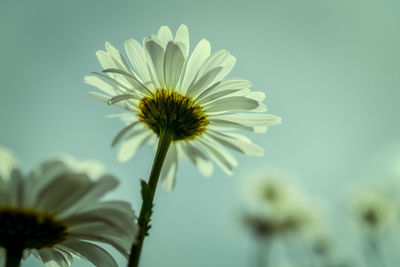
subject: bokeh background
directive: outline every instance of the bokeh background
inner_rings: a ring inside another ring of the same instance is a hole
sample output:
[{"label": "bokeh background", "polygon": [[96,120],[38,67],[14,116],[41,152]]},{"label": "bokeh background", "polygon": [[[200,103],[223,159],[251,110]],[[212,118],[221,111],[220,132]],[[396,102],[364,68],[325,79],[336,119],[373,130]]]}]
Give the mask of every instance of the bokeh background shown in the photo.
[{"label": "bokeh background", "polygon": [[[170,195],[158,190],[151,234],[146,240],[142,260],[142,267],[157,266],[224,266],[237,267],[248,266],[252,240],[240,224],[240,211],[242,207],[242,185],[254,171],[279,170],[289,175],[292,182],[311,195],[316,195],[326,210],[342,255],[352,255],[354,237],[347,223],[347,203],[353,187],[368,180],[382,183],[400,180],[400,74],[399,1],[348,0],[209,1],[105,1],[91,0],[79,1],[20,1],[0,1],[0,78],[0,143],[14,151],[26,172],[44,159],[54,155],[68,153],[79,159],[96,159],[105,164],[108,171],[121,179],[121,186],[107,197],[128,200],[137,212],[140,206],[139,178],[147,179],[155,152],[149,147],[143,147],[132,160],[125,164],[117,162],[115,149],[110,146],[112,138],[123,126],[120,121],[103,118],[119,110],[90,99],[87,92],[96,90],[83,82],[84,76],[101,69],[95,56],[96,50],[104,49],[104,42],[108,41],[121,50],[126,39],[134,38],[140,41],[149,34],[156,33],[161,25],[168,25],[174,33],[182,22],[189,27],[191,49],[202,38],[210,40],[213,51],[225,48],[238,58],[230,77],[241,77],[252,81],[254,89],[266,92],[269,112],[283,117],[283,124],[270,128],[266,134],[249,134],[250,138],[266,150],[263,158],[250,158],[236,153],[239,163],[234,176],[229,177],[217,167],[211,179],[204,179],[188,161],[180,161],[175,190]],[[42,266],[34,259],[30,259],[23,266]],[[92,266],[78,259],[72,266]],[[126,261],[117,256],[122,267]]]}]

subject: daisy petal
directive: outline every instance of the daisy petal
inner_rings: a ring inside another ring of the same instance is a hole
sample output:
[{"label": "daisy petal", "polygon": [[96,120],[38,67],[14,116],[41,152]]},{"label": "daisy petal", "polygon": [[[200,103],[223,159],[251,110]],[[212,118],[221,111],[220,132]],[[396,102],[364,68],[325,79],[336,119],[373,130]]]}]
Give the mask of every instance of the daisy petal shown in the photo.
[{"label": "daisy petal", "polygon": [[[108,102],[110,98],[109,96],[96,92],[89,92],[88,95],[93,99],[100,102],[108,103]],[[130,110],[129,105],[128,107],[127,103],[123,103],[119,102],[121,103],[115,103],[114,105],[127,110]]]},{"label": "daisy petal", "polygon": [[96,199],[98,199],[102,197],[105,193],[115,188],[118,184],[118,180],[112,176],[108,175],[105,175],[98,178],[97,179],[93,185],[94,185],[91,190],[87,193],[85,195],[82,199],[83,203],[79,203],[83,206],[85,201],[90,202],[88,201],[92,202]]},{"label": "daisy petal", "polygon": [[206,73],[199,79],[193,84],[191,84],[187,91],[186,95],[191,97],[195,97],[196,96],[209,86],[215,79],[215,77],[219,74],[222,69],[222,67],[218,67],[213,69],[212,69]]},{"label": "daisy petal", "polygon": [[147,82],[151,80],[147,68],[146,57],[144,51],[142,47],[136,40],[132,39],[125,41],[125,49],[129,59],[134,68],[141,78],[143,82]]},{"label": "daisy petal", "polygon": [[78,225],[78,226],[87,223],[102,223],[106,226],[117,228],[126,235],[132,235],[132,233],[135,229],[133,222],[133,218],[125,216],[125,212],[121,212],[117,210],[106,208],[101,207],[88,211],[82,212],[78,212],[62,220],[71,227]]},{"label": "daisy petal", "polygon": [[18,165],[17,161],[13,153],[8,149],[0,145],[0,163],[1,161],[0,168],[0,180],[7,181],[10,177],[12,171],[16,169]]},{"label": "daisy petal", "polygon": [[251,87],[251,83],[249,81],[242,79],[228,79],[220,81],[215,87],[210,87],[205,90],[198,96],[196,100],[202,103],[206,103],[208,101],[203,99],[208,97],[211,93],[213,95],[222,91],[233,90],[240,90],[244,89],[249,88]]},{"label": "daisy petal", "polygon": [[62,254],[69,264],[68,266],[70,266],[72,264],[73,260],[73,256],[67,251],[56,247],[52,247],[55,249],[60,253]]},{"label": "daisy petal", "polygon": [[96,55],[100,63],[104,70],[105,69],[110,69],[115,68],[115,64],[111,57],[107,52],[102,50],[98,50],[96,53]]},{"label": "daisy petal", "polygon": [[122,201],[114,200],[115,201],[110,201],[93,203],[92,205],[83,207],[80,210],[80,212],[90,212],[99,209],[110,209],[118,211],[125,214],[125,217],[132,216],[129,218],[134,218],[131,220],[132,222],[135,217],[134,213],[132,213],[132,209],[130,204],[126,202]]},{"label": "daisy petal", "polygon": [[230,55],[229,55],[222,64],[224,65],[223,69],[215,79],[217,81],[219,81],[225,78],[232,70],[236,62],[236,58],[234,56]]},{"label": "daisy petal", "polygon": [[148,129],[143,128],[136,131],[134,131],[121,145],[118,154],[118,160],[121,162],[125,162],[132,157],[141,146],[145,143],[148,138],[150,138],[151,133],[147,130]]},{"label": "daisy petal", "polygon": [[[26,249],[23,251],[22,262],[23,262],[27,260],[27,259],[32,253],[30,249]],[[1,251],[0,253],[0,266],[4,266],[2,265],[1,264]]]},{"label": "daisy petal", "polygon": [[30,189],[26,188],[26,187],[20,172],[18,169],[14,169],[11,173],[8,188],[9,189],[8,196],[9,194],[8,200],[8,204],[15,207],[20,207],[24,204],[25,200],[25,194],[30,192],[25,192]]},{"label": "daisy petal", "polygon": [[151,63],[152,68],[151,68],[156,76],[151,78],[155,79],[153,81],[157,88],[164,88],[165,84],[164,79],[163,67],[164,63],[164,49],[161,44],[156,41],[156,39],[152,38],[148,38],[144,40],[144,45],[146,53],[146,54],[152,64]]},{"label": "daisy petal", "polygon": [[137,75],[131,70],[123,57],[119,51],[119,50],[112,46],[110,43],[106,42],[105,45],[107,51],[114,63],[117,69],[121,69],[128,73],[132,76],[138,79]]},{"label": "daisy petal", "polygon": [[220,145],[214,141],[212,139],[203,137],[204,138],[198,139],[198,141],[202,148],[208,152],[209,154],[214,160],[228,175],[232,175],[233,173],[233,167],[237,166],[237,162],[235,158],[227,151]]},{"label": "daisy petal", "polygon": [[96,92],[89,92],[88,95],[95,100],[102,102],[103,102],[107,103],[110,97],[106,95]]},{"label": "daisy petal", "polygon": [[248,155],[257,156],[261,156],[265,153],[264,152],[262,148],[254,144],[249,140],[243,136],[241,135],[234,135],[226,133],[224,134],[218,132],[208,131],[207,134],[209,137],[222,144],[232,149],[245,154]]},{"label": "daisy petal", "polygon": [[112,86],[115,92],[112,94],[111,95],[124,93],[128,91],[131,94],[136,94],[142,91],[135,90],[137,89],[129,84],[129,87],[124,84],[113,78],[108,75],[104,75],[103,73],[93,72],[92,73],[94,74],[99,78]]},{"label": "daisy petal", "polygon": [[108,191],[113,189],[118,185],[118,181],[114,178],[110,176],[105,176],[99,179],[95,184],[89,180],[89,178],[84,176],[80,173],[68,173],[64,173],[56,177],[38,193],[38,198],[35,204],[35,208],[40,209],[59,214],[68,212],[71,208],[78,209],[80,204],[87,202],[100,197]]},{"label": "daisy petal", "polygon": [[96,87],[106,93],[110,95],[114,95],[116,90],[114,88],[111,84],[103,80],[98,77],[92,76],[85,76],[84,79],[85,83]]},{"label": "daisy petal", "polygon": [[210,113],[217,112],[229,111],[238,110],[253,110],[259,107],[261,105],[258,101],[244,97],[237,97],[233,96],[235,97],[228,97],[209,103],[206,107],[206,112]]},{"label": "daisy petal", "polygon": [[1,247],[0,250],[0,266],[5,266],[6,262],[6,254],[5,249]]},{"label": "daisy petal", "polygon": [[54,249],[50,248],[43,248],[38,251],[40,258],[45,264],[46,267],[68,267],[70,266],[72,262],[68,259],[60,252]]},{"label": "daisy petal", "polygon": [[252,127],[246,126],[239,123],[230,121],[215,119],[209,119],[210,123],[208,127],[213,130],[216,131],[222,131],[237,130],[241,130],[254,131],[256,130]]},{"label": "daisy petal", "polygon": [[32,171],[29,176],[31,179],[26,179],[26,187],[30,189],[29,202],[33,207],[37,200],[40,196],[41,191],[50,183],[57,177],[61,175],[66,172],[70,172],[67,164],[63,161],[58,158],[53,158],[43,162]]},{"label": "daisy petal", "polygon": [[3,206],[7,206],[9,201],[9,183],[2,178],[0,176],[0,205]]},{"label": "daisy petal", "polygon": [[181,47],[177,44],[173,42],[169,42],[166,48],[165,54],[164,57],[164,67],[165,83],[166,89],[168,89],[173,90],[175,87],[180,77],[185,60]]},{"label": "daisy petal", "polygon": [[233,123],[237,123],[248,127],[252,127],[256,132],[265,132],[268,126],[276,125],[281,123],[281,118],[277,116],[269,114],[246,113],[230,113],[228,114],[218,114],[210,116],[210,122],[217,121],[228,121]]},{"label": "daisy petal", "polygon": [[118,265],[114,259],[107,251],[100,247],[91,243],[80,241],[76,242],[72,241],[68,241],[63,243],[63,247],[64,247],[70,252],[90,261],[96,266],[101,266],[118,267]]},{"label": "daisy petal", "polygon": [[228,95],[231,96],[232,96],[233,93],[236,97],[238,95],[242,95],[246,94],[246,90],[242,89],[232,89],[228,90],[220,91],[219,92],[209,95],[206,97],[202,99],[203,100],[198,102],[205,105],[216,100],[227,97]]},{"label": "daisy petal", "polygon": [[169,41],[173,40],[173,36],[171,30],[166,26],[161,26],[158,32],[157,36],[159,40],[160,40],[163,47],[165,49]]},{"label": "daisy petal", "polygon": [[186,69],[185,70],[185,74],[180,87],[181,87],[181,91],[184,95],[186,93],[187,89],[190,85],[194,79],[199,69],[203,64],[205,60],[209,57],[211,49],[210,44],[207,40],[203,39],[197,45],[193,51],[187,63]]},{"label": "daisy petal", "polygon": [[127,251],[128,251],[132,243],[132,233],[127,234],[126,232],[113,230],[109,226],[99,223],[85,223],[73,227],[69,234],[70,237],[69,240],[74,240],[78,241],[81,240],[86,240],[96,242],[100,242],[105,243],[110,245],[119,251],[123,256],[127,257],[128,255]]},{"label": "daisy petal", "polygon": [[109,69],[105,69],[101,72],[109,73],[120,74],[125,77],[130,78],[128,79],[127,79],[132,86],[136,89],[145,94],[150,92],[148,88],[140,81],[135,77],[128,73],[123,70],[118,69],[108,68]]},{"label": "daisy petal", "polygon": [[203,152],[198,149],[193,145],[192,145],[188,142],[183,142],[179,144],[187,158],[195,165],[202,175],[208,177],[212,174],[213,170],[213,166],[209,159],[205,156]]},{"label": "daisy petal", "polygon": [[188,56],[189,52],[189,35],[187,26],[182,24],[177,31],[175,37],[175,42],[178,42],[183,44],[184,46],[182,51],[185,58],[185,60]]},{"label": "daisy petal", "polygon": [[164,191],[168,193],[171,192],[174,187],[177,168],[177,158],[178,160],[177,151],[175,145],[171,145],[167,154],[161,173],[161,177],[162,187]]},{"label": "daisy petal", "polygon": [[263,101],[265,98],[265,93],[263,92],[258,91],[255,91],[251,92],[251,93],[247,95],[247,97],[258,101],[259,102]]},{"label": "daisy petal", "polygon": [[71,195],[65,198],[64,205],[61,210],[58,211],[58,215],[61,219],[70,215],[74,212],[77,212],[84,208],[91,203],[92,203],[97,199],[101,198],[104,194],[113,189],[118,185],[118,181],[114,177],[105,175],[99,178],[89,186],[85,193],[81,192],[85,190],[84,188],[80,189],[76,189],[77,196],[80,192],[80,197]]},{"label": "daisy petal", "polygon": [[[81,193],[80,189],[85,188],[85,192],[88,188],[89,179],[85,177],[87,179],[82,179],[82,175],[78,174],[68,173],[62,173],[56,177],[48,184],[38,193],[38,197],[34,206],[38,209],[46,210],[51,212],[55,212],[61,210],[63,206],[71,200],[74,202],[76,197],[81,197],[82,194],[74,194],[69,192],[77,192]],[[75,183],[70,183],[71,179],[77,182]]]},{"label": "daisy petal", "polygon": [[126,134],[128,132],[138,124],[138,121],[135,121],[124,128],[116,135],[112,142],[112,147],[116,145]]},{"label": "daisy petal", "polygon": [[[136,121],[139,121],[139,117],[136,114],[132,113],[128,113],[130,114],[124,113],[127,115],[124,115],[120,114],[119,116],[117,115],[121,121],[122,121],[127,125],[132,123]],[[112,114],[115,115],[117,114]]]},{"label": "daisy petal", "polygon": [[136,96],[131,94],[124,94],[120,95],[117,95],[110,98],[109,99],[107,102],[107,104],[111,105],[125,100],[132,99],[140,100],[141,99]]},{"label": "daisy petal", "polygon": [[199,70],[198,76],[199,75],[200,76],[212,69],[219,67],[223,68],[219,74],[215,79],[215,81],[219,81],[221,80],[231,71],[235,64],[236,60],[229,52],[224,50],[221,50],[216,52],[207,59]]},{"label": "daisy petal", "polygon": [[127,118],[128,117],[134,121],[129,120],[128,124],[133,123],[131,122],[136,121],[138,120],[137,116],[134,115],[134,114],[127,112],[123,112],[125,113],[118,113],[106,115],[105,118],[109,119],[112,118],[121,118],[119,119],[123,120],[123,118]]}]

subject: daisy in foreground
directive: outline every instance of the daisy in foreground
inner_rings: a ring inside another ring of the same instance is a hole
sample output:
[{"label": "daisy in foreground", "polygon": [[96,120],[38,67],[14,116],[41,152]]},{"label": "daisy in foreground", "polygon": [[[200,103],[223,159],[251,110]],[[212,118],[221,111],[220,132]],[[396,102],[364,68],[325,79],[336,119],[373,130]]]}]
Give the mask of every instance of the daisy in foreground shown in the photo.
[{"label": "daisy in foreground", "polygon": [[[178,158],[182,156],[188,158],[205,177],[211,175],[213,168],[209,158],[213,159],[226,173],[231,174],[238,161],[224,147],[249,155],[262,156],[264,151],[243,135],[231,132],[239,130],[246,130],[254,132],[265,132],[268,126],[280,123],[280,117],[262,113],[266,111],[266,107],[262,102],[265,97],[264,93],[250,90],[251,82],[238,78],[225,79],[234,66],[236,59],[228,51],[222,50],[212,53],[209,42],[203,39],[198,43],[189,58],[189,41],[188,28],[182,24],[174,37],[169,28],[163,25],[156,35],[145,38],[142,46],[134,39],[126,40],[125,49],[130,62],[134,68],[129,67],[127,62],[119,51],[107,42],[105,51],[98,51],[97,56],[104,70],[100,73],[85,77],[85,82],[102,90],[106,94],[90,93],[95,99],[119,106],[129,112],[115,115],[127,124],[116,136],[112,145],[122,141],[118,156],[119,160],[123,162],[132,157],[140,146],[146,143],[154,144],[158,143],[156,155],[148,184],[150,193],[149,200],[152,202],[160,174],[161,173],[163,189],[168,192],[172,190],[175,183],[175,175],[177,170]],[[147,228],[147,224],[140,227]]]},{"label": "daisy in foreground", "polygon": [[102,174],[102,166],[94,162],[85,162],[79,163],[69,157],[52,159],[42,163],[25,177],[21,173],[11,152],[0,146],[0,266],[14,267],[19,266],[21,258],[26,259],[31,253],[47,266],[70,266],[73,260],[73,256],[91,261],[96,266],[118,266],[113,257],[105,250],[92,242],[101,242],[112,246],[127,258],[137,228],[134,224],[135,216],[129,204],[121,201],[98,201],[104,194],[117,186],[118,182],[113,177]]}]

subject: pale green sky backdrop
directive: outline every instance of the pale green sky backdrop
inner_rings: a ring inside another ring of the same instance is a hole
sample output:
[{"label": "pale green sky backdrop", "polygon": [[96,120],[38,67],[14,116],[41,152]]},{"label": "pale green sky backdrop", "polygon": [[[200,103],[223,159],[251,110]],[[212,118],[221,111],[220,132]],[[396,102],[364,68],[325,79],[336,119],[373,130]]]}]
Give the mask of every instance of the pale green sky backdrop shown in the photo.
[{"label": "pale green sky backdrop", "polygon": [[[384,164],[371,159],[399,140],[400,60],[400,5],[398,1],[349,0],[211,1],[96,1],[92,0],[78,1],[5,1],[0,2],[0,75],[1,79],[0,116],[0,143],[14,151],[26,171],[47,157],[66,152],[80,159],[94,158],[104,163],[108,171],[121,179],[122,186],[109,197],[130,201],[137,211],[140,203],[138,178],[147,179],[154,153],[149,147],[144,147],[129,163],[121,164],[116,161],[117,150],[110,147],[111,140],[123,125],[117,120],[107,120],[102,117],[119,110],[90,99],[87,92],[95,89],[83,83],[83,77],[91,72],[102,70],[95,56],[96,50],[103,49],[107,40],[122,51],[125,39],[134,38],[140,41],[149,34],[156,33],[161,25],[167,25],[175,32],[181,23],[189,26],[191,49],[202,38],[210,40],[213,51],[225,48],[238,58],[230,77],[241,77],[252,81],[254,89],[266,92],[266,102],[270,113],[282,116],[283,124],[270,128],[266,135],[249,134],[251,138],[266,150],[263,158],[252,158],[237,154],[239,165],[233,177],[228,177],[217,166],[211,179],[205,179],[187,162],[180,163],[175,191],[168,195],[158,190],[151,234],[145,243],[142,267],[159,266],[190,267],[217,266],[243,267],[247,264],[250,242],[237,223],[241,181],[255,169],[274,168],[293,174],[294,179],[305,191],[318,195],[329,203],[336,203],[331,209],[336,211],[351,184],[366,178],[365,174],[374,169],[378,175]],[[73,266],[91,266],[78,260]],[[33,260],[24,266],[36,266]]]}]

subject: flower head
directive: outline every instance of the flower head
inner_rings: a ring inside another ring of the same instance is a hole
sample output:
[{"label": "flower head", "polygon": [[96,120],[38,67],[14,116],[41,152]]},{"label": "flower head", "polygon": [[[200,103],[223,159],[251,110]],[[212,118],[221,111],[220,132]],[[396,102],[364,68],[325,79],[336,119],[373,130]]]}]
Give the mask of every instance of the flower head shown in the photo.
[{"label": "flower head", "polygon": [[[126,257],[133,241],[136,228],[134,222],[135,216],[129,204],[121,201],[99,201],[104,194],[116,187],[118,183],[116,179],[110,176],[102,174],[102,167],[96,162],[77,162],[69,157],[56,158],[43,162],[26,177],[22,175],[16,164],[16,160],[8,150],[0,147],[0,164],[2,171],[0,175],[0,245],[9,253],[24,252],[24,258],[32,254],[47,264],[56,264],[60,266],[69,266],[72,262],[72,255],[89,260],[97,266],[117,266],[116,262],[108,252],[92,242],[100,242],[111,245]],[[4,257],[5,250],[0,250],[0,259]]]},{"label": "flower head", "polygon": [[260,204],[262,206],[267,206],[278,209],[289,201],[291,201],[292,196],[296,191],[290,183],[286,181],[287,177],[281,173],[267,172],[253,174],[249,179],[246,178],[247,181],[245,187],[247,187],[247,194],[250,201]]},{"label": "flower head", "polygon": [[362,231],[369,234],[377,234],[382,231],[386,229],[393,223],[396,216],[396,208],[394,207],[394,203],[389,200],[382,192],[376,188],[367,188],[362,191],[358,192],[355,196],[353,200],[353,205],[352,205],[355,222],[358,224]]},{"label": "flower head", "polygon": [[320,231],[316,231],[312,236],[311,240],[311,245],[313,252],[320,255],[324,255],[329,254],[332,249],[333,242],[332,241],[331,237],[327,233]]},{"label": "flower head", "polygon": [[126,40],[125,49],[134,70],[130,68],[121,53],[110,44],[106,43],[106,51],[98,51],[97,56],[103,68],[103,73],[94,73],[95,76],[85,76],[85,82],[103,91],[106,95],[92,92],[91,96],[101,101],[116,105],[130,112],[116,115],[128,125],[114,138],[113,145],[124,139],[119,150],[118,159],[123,162],[133,156],[138,148],[145,143],[154,144],[162,131],[168,130],[172,136],[173,143],[170,147],[162,174],[164,191],[171,191],[173,187],[177,168],[177,161],[180,156],[187,157],[199,170],[203,175],[208,176],[212,173],[213,167],[206,153],[227,173],[231,175],[233,167],[237,165],[236,159],[226,150],[224,146],[242,153],[259,156],[263,154],[263,150],[244,136],[230,132],[240,130],[246,130],[256,132],[265,132],[268,126],[280,123],[280,117],[258,112],[266,112],[266,107],[262,102],[265,97],[265,93],[250,91],[251,83],[247,80],[236,78],[224,79],[234,66],[236,59],[227,51],[221,50],[212,54],[209,42],[203,39],[197,45],[189,58],[189,40],[188,29],[182,24],[174,37],[168,27],[162,26],[157,34],[144,39],[143,47],[134,39]]},{"label": "flower head", "polygon": [[245,225],[257,236],[263,238],[269,238],[273,235],[277,236],[288,235],[296,235],[296,237],[309,238],[315,231],[318,219],[316,209],[307,198],[306,195],[291,184],[284,181],[288,178],[281,173],[266,172],[255,174],[246,181],[246,185],[242,187],[247,187],[246,194],[247,202],[248,206],[244,216]]},{"label": "flower head", "polygon": [[286,202],[285,205],[279,207],[275,207],[269,210],[265,209],[264,211],[259,210],[259,212],[246,213],[244,217],[244,222],[256,236],[264,238],[269,238],[274,235],[282,235],[286,234],[299,236],[302,237],[307,237],[314,227],[315,219],[315,214],[307,207],[293,203],[289,206]]}]

